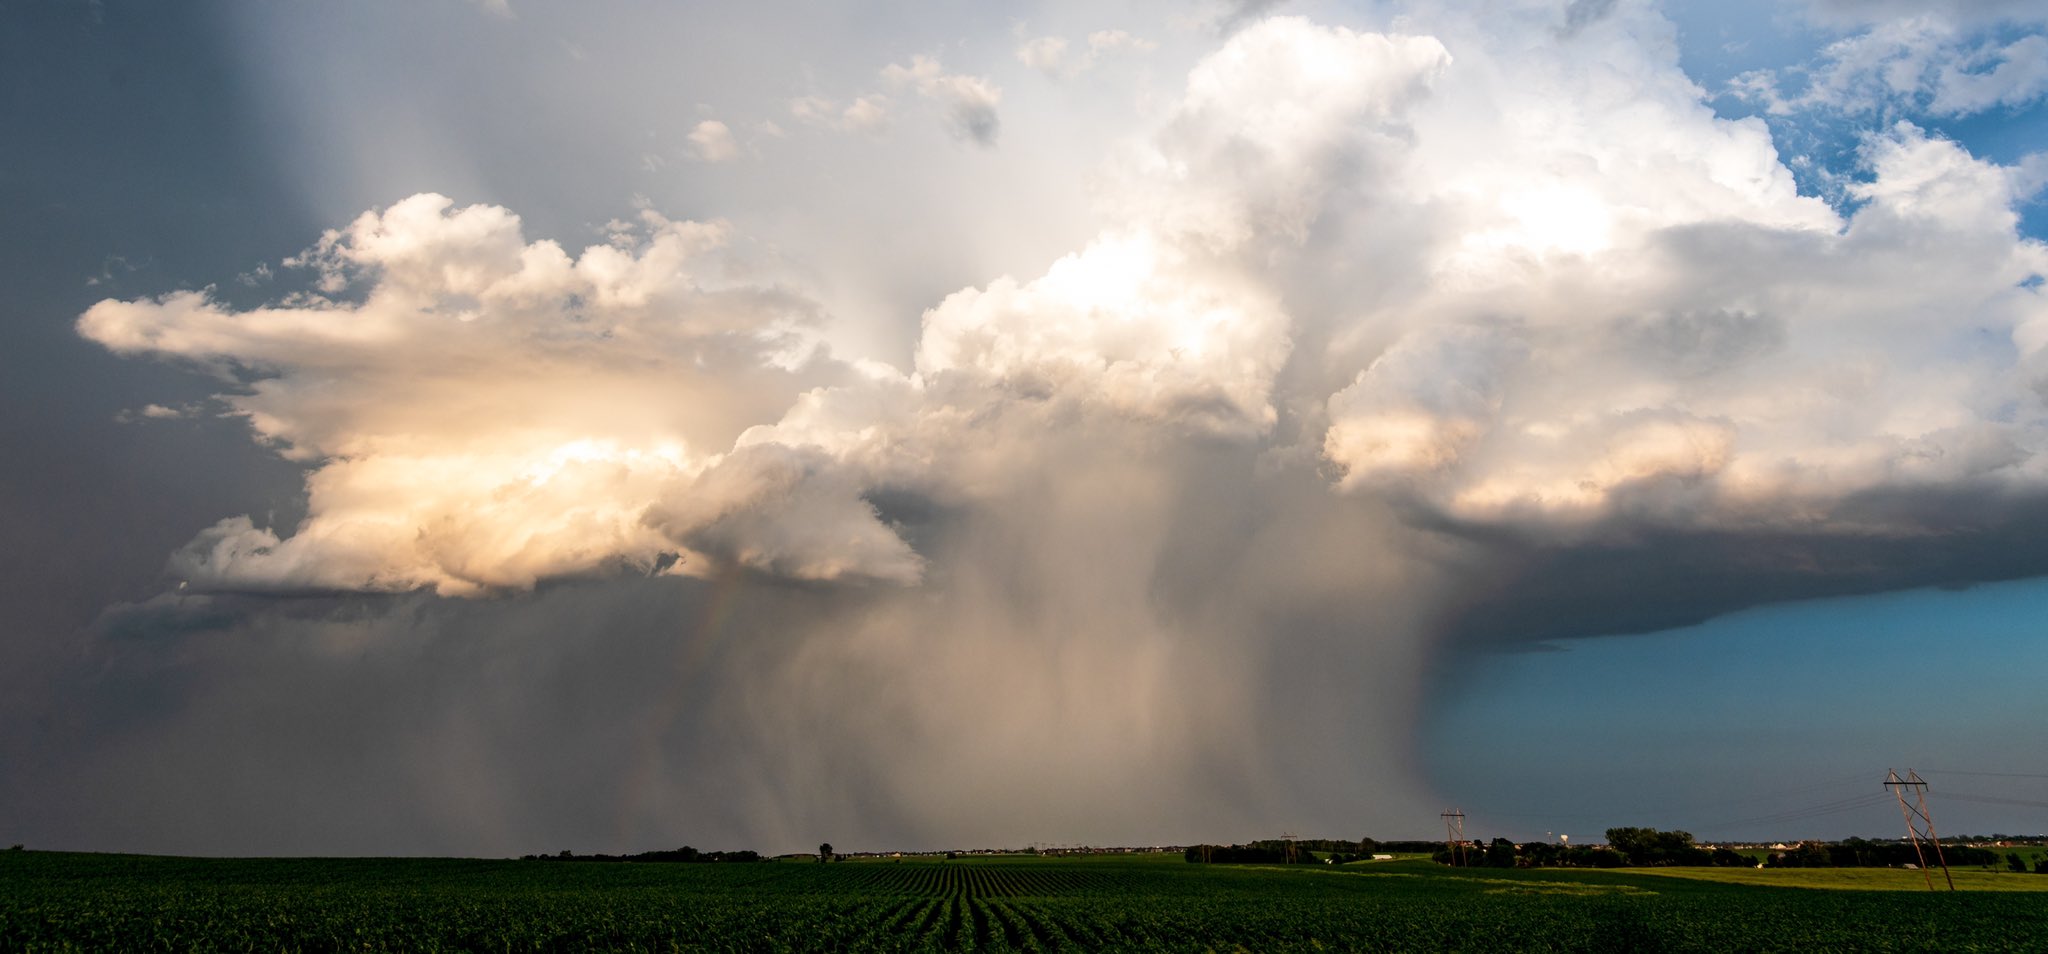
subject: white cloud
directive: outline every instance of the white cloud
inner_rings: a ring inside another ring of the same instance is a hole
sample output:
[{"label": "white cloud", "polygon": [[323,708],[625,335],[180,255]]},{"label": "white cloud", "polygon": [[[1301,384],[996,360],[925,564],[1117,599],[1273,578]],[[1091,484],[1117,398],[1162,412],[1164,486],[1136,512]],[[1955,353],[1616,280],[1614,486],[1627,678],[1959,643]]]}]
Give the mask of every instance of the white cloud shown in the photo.
[{"label": "white cloud", "polygon": [[1056,77],[1064,77],[1077,69],[1066,60],[1067,40],[1056,36],[1043,36],[1026,40],[1016,50],[1016,58],[1026,66]]},{"label": "white cloud", "polygon": [[1024,284],[1004,278],[985,287],[957,292],[926,314],[916,369],[928,379],[969,374],[1021,399],[1098,401],[1114,411],[1218,433],[1253,437],[1270,427],[1275,417],[1266,393],[1288,350],[1285,316],[1270,292],[1213,262],[1193,257],[1145,232],[1101,237],[1086,250],[1057,261],[1044,276]]},{"label": "white cloud", "polygon": [[1929,109],[1939,115],[1967,115],[1998,107],[2022,107],[2048,94],[2048,36],[2036,34],[2022,37],[2001,47],[1993,43],[1985,43],[1942,65]]},{"label": "white cloud", "polygon": [[1111,215],[1220,249],[1266,240],[1293,242],[1303,239],[1350,176],[1370,175],[1379,156],[1407,151],[1405,110],[1425,96],[1452,60],[1442,44],[1431,37],[1389,36],[1315,27],[1300,19],[1275,19],[1246,29],[1189,73],[1185,95],[1158,136],[1123,155],[1117,190],[1106,198]]},{"label": "white cloud", "polygon": [[[736,282],[725,275],[726,226],[669,220],[649,211],[573,259],[553,242],[525,240],[517,216],[494,206],[455,207],[441,196],[420,194],[330,233],[298,263],[319,270],[327,288],[359,292],[357,305],[315,297],[238,313],[193,291],[149,301],[102,301],[78,320],[80,333],[114,350],[196,362],[227,378],[253,374],[255,381],[220,398],[265,441],[308,466],[308,516],[297,528],[262,528],[244,516],[223,521],[179,554],[174,566],[197,585],[229,589],[434,589],[451,595],[524,588],[545,577],[657,567],[680,552],[690,573],[733,559],[790,568],[806,578],[840,575],[909,580],[915,562],[871,540],[852,556],[810,554],[802,547],[836,543],[813,530],[791,531],[777,548],[692,555],[688,538],[714,533],[675,514],[773,529],[781,518],[814,521],[837,506],[848,534],[888,535],[858,501],[816,492],[753,497],[721,455],[744,428],[778,416],[798,392],[844,373],[817,349],[814,305],[773,286]],[[755,512],[748,500],[790,504],[802,513]]]},{"label": "white cloud", "polygon": [[1109,53],[1126,51],[1140,53],[1150,52],[1156,48],[1156,43],[1121,30],[1104,30],[1091,33],[1088,37],[1088,44],[1091,54],[1098,56]]},{"label": "white cloud", "polygon": [[193,407],[172,407],[151,403],[138,408],[124,409],[113,416],[114,422],[126,424],[142,421],[171,420],[197,416],[200,409]]},{"label": "white cloud", "polygon": [[1967,116],[1993,109],[2023,107],[2048,95],[2048,38],[2036,32],[2005,42],[1998,30],[1925,12],[1878,22],[1823,47],[1815,64],[1785,74],[1774,70],[1753,71],[1735,79],[1731,89],[1779,114],[1821,108],[1865,116],[1903,110],[1910,114],[1949,117]]},{"label": "white cloud", "polygon": [[1528,345],[1517,336],[1474,327],[1448,326],[1421,330],[1396,343],[1364,370],[1353,384],[1329,398],[1330,426],[1324,440],[1323,454],[1346,467],[1342,484],[1353,487],[1370,484],[1383,476],[1394,479],[1427,479],[1451,469],[1467,449],[1497,422],[1507,376],[1527,358]]},{"label": "white cloud", "polygon": [[892,85],[914,89],[920,96],[938,103],[944,108],[947,130],[957,137],[988,148],[994,145],[999,134],[1000,120],[997,110],[1001,101],[1002,91],[986,78],[946,72],[942,64],[933,57],[918,55],[913,57],[909,65],[891,64],[882,70],[881,76]]},{"label": "white cloud", "polygon": [[1937,16],[1952,22],[1971,25],[1993,25],[2001,23],[2048,23],[2048,13],[2030,0],[1807,0],[1805,14],[1822,23],[1844,25],[1863,25],[1918,16]]},{"label": "white cloud", "polygon": [[1290,350],[1288,320],[1277,290],[1258,274],[1259,245],[1300,242],[1312,223],[1332,170],[1375,141],[1381,123],[1424,91],[1447,57],[1435,40],[1385,37],[1311,27],[1303,21],[1282,20],[1246,30],[1191,74],[1186,98],[1160,134],[1114,169],[1115,188],[1105,209],[1116,224],[1082,251],[1064,258],[1029,283],[1008,278],[956,293],[926,314],[916,367],[928,380],[946,374],[975,376],[1020,396],[1073,397],[1192,431],[1249,438],[1265,433],[1277,419],[1269,391]]},{"label": "white cloud", "polygon": [[803,96],[790,99],[787,105],[792,116],[802,122],[814,125],[830,124],[836,106],[831,100],[816,96]]},{"label": "white cloud", "polygon": [[702,161],[715,163],[732,161],[740,156],[740,148],[727,125],[719,120],[705,120],[698,123],[687,136],[692,154]]},{"label": "white cloud", "polygon": [[755,442],[734,451],[704,473],[685,494],[674,494],[647,514],[647,523],[698,552],[712,555],[727,563],[790,579],[823,581],[871,579],[907,584],[919,581],[924,563],[897,534],[878,520],[874,508],[861,497],[865,488],[832,458],[816,448],[795,448],[771,442]]},{"label": "white cloud", "polygon": [[887,98],[877,94],[865,94],[857,97],[842,108],[836,101],[811,95],[790,100],[788,105],[792,116],[805,124],[861,134],[876,134],[887,128],[889,121]]},{"label": "white cloud", "polygon": [[871,134],[886,128],[888,123],[886,99],[878,95],[864,95],[857,97],[840,112],[840,126],[848,131]]},{"label": "white cloud", "polygon": [[[2038,486],[2041,482],[2037,354],[2045,303],[2023,283],[2048,265],[2043,247],[2014,237],[2012,174],[1904,125],[1870,141],[1872,179],[1853,191],[1869,203],[1838,231],[1755,216],[1764,209],[1701,209],[1697,226],[1671,221],[1610,246],[1570,250],[1544,267],[1510,256],[1477,267],[1454,253],[1439,261],[1487,292],[1465,301],[1451,282],[1397,307],[1441,316],[1438,323],[1409,332],[1330,401],[1325,453],[1346,470],[1345,484],[1413,494],[1455,520],[1537,527],[1594,527],[1605,521],[1686,526],[1800,526],[1829,533],[1828,514],[1858,493],[1957,485]],[[1922,532],[1909,514],[1887,532]],[[1867,523],[1834,528],[1869,533]]]},{"label": "white cloud", "polygon": [[1155,43],[1121,30],[1103,30],[1088,34],[1084,51],[1072,51],[1068,40],[1059,36],[1042,36],[1025,39],[1017,48],[1015,54],[1019,62],[1056,79],[1066,79],[1093,69],[1103,57],[1121,53],[1147,53],[1157,48]]}]

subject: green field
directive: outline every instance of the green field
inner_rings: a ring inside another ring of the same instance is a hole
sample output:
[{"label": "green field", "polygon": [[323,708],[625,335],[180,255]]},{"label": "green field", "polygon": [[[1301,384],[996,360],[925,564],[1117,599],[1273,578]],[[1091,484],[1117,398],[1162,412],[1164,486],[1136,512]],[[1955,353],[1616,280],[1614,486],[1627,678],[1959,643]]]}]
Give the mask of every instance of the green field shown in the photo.
[{"label": "green field", "polygon": [[[736,864],[647,864],[421,859],[296,859],[216,860],[29,852],[0,852],[0,951],[70,950],[889,951],[911,950],[1400,951],[2039,951],[2048,946],[2048,896],[2006,891],[1931,894],[1923,890],[1795,890],[1621,871],[1447,869],[1422,860],[1276,868],[1189,865],[1176,855]],[[1786,883],[1839,873],[1824,870],[1771,873]],[[2016,874],[1996,883],[2033,886]]]}]

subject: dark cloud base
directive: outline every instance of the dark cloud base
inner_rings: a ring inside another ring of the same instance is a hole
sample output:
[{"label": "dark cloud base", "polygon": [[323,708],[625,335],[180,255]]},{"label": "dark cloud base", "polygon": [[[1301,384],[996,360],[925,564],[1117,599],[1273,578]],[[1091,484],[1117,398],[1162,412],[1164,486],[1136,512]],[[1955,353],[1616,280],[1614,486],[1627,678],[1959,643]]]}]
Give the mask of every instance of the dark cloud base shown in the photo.
[{"label": "dark cloud base", "polygon": [[1921,494],[1894,491],[1851,498],[1837,510],[1839,522],[1852,528],[1861,521],[1897,527],[1907,517],[1914,531],[1863,535],[1850,530],[1800,532],[1771,528],[1704,533],[1635,529],[1622,540],[1562,547],[1464,531],[1484,541],[1487,557],[1465,598],[1441,617],[1447,645],[1466,651],[1515,651],[1551,640],[1644,633],[1694,624],[1726,613],[1777,602],[1878,593],[1922,587],[1955,587],[2048,575],[2048,499],[1991,488],[1962,487]]}]

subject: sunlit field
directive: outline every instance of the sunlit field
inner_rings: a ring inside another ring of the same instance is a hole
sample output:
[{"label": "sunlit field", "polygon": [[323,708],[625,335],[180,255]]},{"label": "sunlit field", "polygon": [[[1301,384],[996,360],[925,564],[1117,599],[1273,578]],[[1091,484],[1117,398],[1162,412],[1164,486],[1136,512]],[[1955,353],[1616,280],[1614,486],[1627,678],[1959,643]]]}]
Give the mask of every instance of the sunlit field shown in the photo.
[{"label": "sunlit field", "polygon": [[[1939,869],[1927,871],[1879,868],[1720,868],[1667,867],[1634,869],[1630,873],[1733,884],[1842,890],[1887,891],[1927,891],[1930,877],[1936,889],[1946,891],[1949,884]],[[1955,891],[2048,892],[2048,877],[2026,873],[1969,868],[1951,870]]]},{"label": "sunlit field", "polygon": [[12,852],[0,858],[0,949],[26,951],[148,949],[642,951],[1164,950],[1575,951],[2037,950],[2048,933],[2048,909],[2039,895],[1993,889],[2038,887],[2028,876],[1995,877],[1966,871],[1967,894],[1832,889],[1915,886],[1894,872],[1734,872],[1811,890],[1617,871],[1451,869],[1414,860],[1292,868],[1187,865],[1178,855],[767,862],[752,864],[654,864],[422,859],[285,859],[229,860]]}]

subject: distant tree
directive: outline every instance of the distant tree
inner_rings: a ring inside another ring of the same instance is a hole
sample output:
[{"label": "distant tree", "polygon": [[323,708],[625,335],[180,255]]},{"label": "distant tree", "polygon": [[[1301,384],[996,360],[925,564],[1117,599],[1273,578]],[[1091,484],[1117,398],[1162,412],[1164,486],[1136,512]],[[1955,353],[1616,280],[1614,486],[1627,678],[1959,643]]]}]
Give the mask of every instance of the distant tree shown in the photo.
[{"label": "distant tree", "polygon": [[2024,859],[2016,852],[2009,852],[2006,856],[2007,865],[2011,871],[2023,873],[2027,871],[2027,865]]},{"label": "distant tree", "polygon": [[1606,829],[1605,836],[1607,843],[1613,850],[1622,854],[1632,864],[1645,864],[1652,850],[1652,836],[1656,834],[1654,829],[1630,826]]},{"label": "distant tree", "polygon": [[2034,872],[2038,874],[2048,875],[2048,856],[2035,861]]},{"label": "distant tree", "polygon": [[1711,865],[1711,854],[1695,846],[1692,834],[1684,831],[1662,831],[1652,828],[1624,827],[1609,829],[1605,832],[1609,846],[1624,856],[1630,865]]},{"label": "distant tree", "polygon": [[1883,866],[1884,846],[1859,837],[1852,837],[1830,846],[1831,862],[1834,867],[1856,867]]},{"label": "distant tree", "polygon": [[1749,856],[1725,847],[1715,847],[1710,854],[1712,866],[1723,867],[1754,867],[1756,863],[1754,859]]},{"label": "distant tree", "polygon": [[1627,857],[1614,850],[1600,849],[1583,846],[1574,846],[1566,851],[1568,865],[1580,867],[1607,868],[1623,867],[1627,864]]},{"label": "distant tree", "polygon": [[[1995,866],[2002,860],[1995,850],[1952,843],[1944,837],[1941,850],[1943,860],[1951,867],[1984,866]],[[1929,863],[1934,863],[1931,855]]]},{"label": "distant tree", "polygon": [[818,859],[821,864],[832,860],[834,855],[834,850],[831,844],[828,842],[820,845],[818,849]]},{"label": "distant tree", "polygon": [[1523,844],[1518,849],[1521,864],[1530,867],[1554,867],[1562,864],[1563,850],[1555,843],[1537,841]]},{"label": "distant tree", "polygon": [[1503,868],[1511,868],[1516,866],[1516,849],[1514,844],[1505,838],[1495,837],[1485,851],[1485,862],[1488,867]]},{"label": "distant tree", "polygon": [[1817,868],[1833,866],[1833,857],[1826,844],[1815,841],[1801,841],[1787,854],[1787,867]]}]

